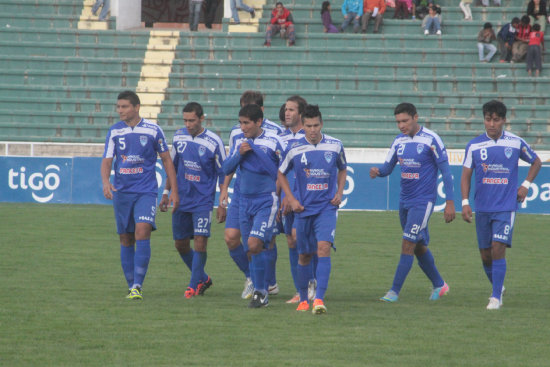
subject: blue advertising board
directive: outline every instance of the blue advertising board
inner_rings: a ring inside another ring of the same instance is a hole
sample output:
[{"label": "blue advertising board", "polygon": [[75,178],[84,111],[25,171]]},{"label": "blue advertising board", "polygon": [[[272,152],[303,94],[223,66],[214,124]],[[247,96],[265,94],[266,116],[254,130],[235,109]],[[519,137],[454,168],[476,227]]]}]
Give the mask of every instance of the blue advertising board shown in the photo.
[{"label": "blue advertising board", "polygon": [[[0,157],[0,202],[25,202],[87,204],[111,204],[103,195],[100,174],[101,158],[86,158],[82,157],[68,158],[4,157]],[[348,165],[348,176],[341,208],[348,210],[397,210],[399,199],[399,182],[400,178],[398,166],[389,177],[372,179],[369,176],[369,170],[375,164],[353,163]],[[518,212],[550,214],[550,166],[543,166],[530,190],[526,200],[518,209]],[[460,211],[460,184],[461,166],[451,166],[451,171],[454,177],[455,207]],[[444,204],[443,184],[440,177],[438,184],[438,200],[435,207],[436,212],[443,210]],[[156,174],[159,187],[159,200],[164,184],[165,173],[159,159]],[[528,167],[521,166],[519,170],[520,181],[526,176]]]}]

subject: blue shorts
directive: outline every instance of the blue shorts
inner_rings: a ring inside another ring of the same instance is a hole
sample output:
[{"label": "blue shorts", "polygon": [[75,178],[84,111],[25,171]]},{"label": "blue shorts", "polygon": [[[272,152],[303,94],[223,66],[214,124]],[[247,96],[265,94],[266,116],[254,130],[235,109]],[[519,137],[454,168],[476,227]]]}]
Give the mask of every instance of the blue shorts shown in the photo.
[{"label": "blue shorts", "polygon": [[289,214],[282,216],[283,230],[286,235],[292,235],[292,229],[295,228],[295,217],[294,212],[290,212]]},{"label": "blue shorts", "polygon": [[482,249],[492,248],[492,241],[506,244],[507,247],[511,247],[512,241],[513,229],[515,218],[515,211],[508,211],[504,212],[476,212],[475,216],[476,230],[479,248]]},{"label": "blue shorts", "polygon": [[405,205],[400,203],[399,210],[400,221],[403,232],[403,239],[413,243],[419,243],[427,246],[429,243],[428,221],[433,211],[433,202],[429,202],[424,204],[419,204],[412,206]]},{"label": "blue shorts", "polygon": [[117,234],[134,233],[136,223],[150,223],[152,226],[152,230],[156,230],[155,220],[157,203],[157,195],[150,193],[122,193],[117,191],[113,193],[113,205],[117,230]]},{"label": "blue shorts", "polygon": [[322,212],[314,215],[304,217],[296,216],[294,222],[296,226],[297,248],[299,254],[312,254],[317,253],[318,246],[318,242],[323,241],[334,243],[335,231],[337,220],[337,210],[326,210]]},{"label": "blue shorts", "polygon": [[269,193],[256,196],[249,196],[241,195],[240,200],[239,211],[240,227],[243,244],[247,244],[249,236],[261,239],[264,243],[264,247],[268,245],[273,235],[274,230],[276,213],[278,208],[278,201],[276,193]]},{"label": "blue shorts", "polygon": [[212,212],[211,211],[197,212],[187,212],[178,210],[172,214],[172,225],[173,239],[178,240],[190,238],[194,238],[194,236],[199,236],[210,237],[210,232]]},{"label": "blue shorts", "polygon": [[226,215],[225,228],[231,228],[240,230],[239,215],[239,205],[240,199],[239,201],[240,196],[239,191],[234,191],[230,198],[230,202],[228,206]]}]

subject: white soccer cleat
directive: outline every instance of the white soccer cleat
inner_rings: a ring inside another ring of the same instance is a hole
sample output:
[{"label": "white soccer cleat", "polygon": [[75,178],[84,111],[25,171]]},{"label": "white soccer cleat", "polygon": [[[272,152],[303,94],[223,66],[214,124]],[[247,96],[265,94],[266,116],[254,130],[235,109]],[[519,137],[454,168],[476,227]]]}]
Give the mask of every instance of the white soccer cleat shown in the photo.
[{"label": "white soccer cleat", "polygon": [[279,292],[280,291],[277,283],[276,283],[273,285],[268,286],[268,294],[271,295],[277,295]]},{"label": "white soccer cleat", "polygon": [[254,292],[254,287],[251,278],[248,278],[245,280],[244,287],[241,297],[243,299],[250,299],[252,296]]},{"label": "white soccer cleat", "polygon": [[308,300],[313,301],[316,297],[317,282],[316,279],[313,279],[309,281],[308,286]]},{"label": "white soccer cleat", "polygon": [[486,310],[496,310],[500,309],[500,300],[494,297],[490,297],[492,298],[489,298],[489,303],[486,308],[488,309]]}]

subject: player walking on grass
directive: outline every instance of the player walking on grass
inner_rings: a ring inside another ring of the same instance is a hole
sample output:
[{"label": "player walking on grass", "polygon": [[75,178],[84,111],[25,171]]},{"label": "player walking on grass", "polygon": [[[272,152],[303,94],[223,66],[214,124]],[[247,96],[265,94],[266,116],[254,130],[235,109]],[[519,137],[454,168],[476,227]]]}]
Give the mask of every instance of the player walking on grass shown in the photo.
[{"label": "player walking on grass", "polygon": [[[536,177],[541,167],[541,160],[526,142],[521,138],[503,129],[506,122],[506,106],[500,101],[493,100],[483,105],[484,124],[486,132],[470,141],[467,146],[463,167],[461,180],[462,204],[462,218],[470,224],[472,220],[472,210],[469,201],[472,174],[475,172],[475,206],[476,212],[475,221],[479,249],[484,270],[489,280],[492,284],[492,292],[487,309],[492,310],[499,309],[502,305],[503,285],[506,273],[506,264],[505,253],[507,247],[511,247],[517,203],[524,201],[532,182]],[[518,188],[518,163],[520,159],[530,164],[527,177]]]},{"label": "player walking on grass", "polygon": [[[299,256],[297,270],[297,280],[300,297],[300,302],[296,311],[309,311],[308,290],[308,284],[311,277],[312,258],[318,254],[318,263],[316,272],[317,286],[312,312],[316,314],[325,313],[324,296],[327,289],[331,270],[330,250],[334,243],[338,207],[341,203],[347,174],[347,165],[343,145],[339,140],[322,133],[323,121],[318,106],[307,105],[303,114],[303,128],[305,132],[305,136],[295,142],[293,146],[288,148],[285,158],[279,169],[278,177],[282,188],[286,195],[288,203],[295,214],[297,247]],[[286,176],[292,170],[295,174],[296,191],[291,190]]]},{"label": "player walking on grass", "polygon": [[262,128],[263,112],[257,104],[250,104],[241,108],[239,115],[240,127],[243,133],[236,136],[235,144],[223,166],[224,174],[229,175],[240,169],[239,225],[245,253],[249,252],[251,256],[250,268],[254,292],[249,308],[258,308],[268,305],[268,296],[265,281],[265,258],[262,252],[269,245],[273,233],[278,204],[278,198],[276,192],[277,169],[285,149],[284,143],[278,136]]},{"label": "player walking on grass", "polygon": [[[120,256],[122,268],[129,288],[127,298],[141,300],[142,296],[142,288],[151,255],[150,239],[151,231],[156,229],[155,223],[158,189],[156,173],[157,152],[161,159],[173,190],[168,200],[177,209],[179,199],[175,172],[163,131],[157,124],[141,118],[139,114],[140,104],[139,96],[131,91],[126,91],[118,94],[117,111],[121,120],[110,128],[106,138],[105,148],[101,165],[101,174],[104,196],[113,202],[117,230],[120,240]],[[110,175],[114,159],[114,183],[110,183]]]},{"label": "player walking on grass", "polygon": [[[204,271],[207,258],[207,242],[210,235],[211,217],[217,181],[222,187],[225,176],[222,170],[222,164],[225,159],[225,148],[219,136],[202,126],[204,115],[202,106],[195,102],[190,102],[183,109],[183,119],[185,127],[177,130],[174,136],[170,154],[174,164],[177,176],[178,190],[180,201],[178,208],[172,215],[172,230],[176,248],[182,259],[191,271],[191,275],[188,287],[184,294],[186,298],[191,298],[196,295],[202,295],[212,284],[212,280]],[[167,211],[169,200],[168,195],[172,186],[167,180],[159,208],[162,212]],[[222,206],[218,206],[216,215],[218,222],[224,222],[227,210]],[[194,238],[194,252],[190,246],[190,239]]]},{"label": "player walking on grass", "polygon": [[392,287],[380,300],[388,302],[397,302],[399,293],[412,266],[415,255],[420,267],[432,283],[433,289],[429,299],[437,300],[449,291],[449,286],[445,283],[436,266],[433,256],[428,248],[429,241],[428,222],[433,209],[437,193],[437,171],[441,171],[446,195],[446,204],[444,212],[444,221],[448,223],[455,219],[455,209],[453,199],[453,178],[450,171],[446,149],[440,137],[432,131],[418,124],[418,116],[415,105],[408,103],[400,103],[394,110],[397,126],[401,133],[394,139],[384,165],[380,167],[372,167],[370,171],[371,178],[388,176],[393,170],[398,161],[401,166],[401,187],[399,209],[399,214],[403,235],[401,255],[395,274]]}]

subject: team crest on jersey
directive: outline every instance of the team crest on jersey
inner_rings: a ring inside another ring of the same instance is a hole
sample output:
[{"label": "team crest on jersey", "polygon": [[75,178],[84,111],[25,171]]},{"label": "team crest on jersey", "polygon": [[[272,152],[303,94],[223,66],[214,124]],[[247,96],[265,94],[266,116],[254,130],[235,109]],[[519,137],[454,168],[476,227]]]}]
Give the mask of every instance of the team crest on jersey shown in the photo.
[{"label": "team crest on jersey", "polygon": [[263,152],[267,154],[268,150],[266,146],[260,146],[260,148]]},{"label": "team crest on jersey", "polygon": [[144,146],[147,144],[147,136],[140,136],[140,143],[143,147]]},{"label": "team crest on jersey", "polygon": [[507,158],[509,159],[512,155],[512,148],[510,147],[506,147],[504,152],[506,157]]},{"label": "team crest on jersey", "polygon": [[324,155],[325,161],[326,159],[327,163],[330,163],[331,162],[333,155],[332,157],[332,152],[325,152]]},{"label": "team crest on jersey", "polygon": [[200,146],[198,150],[200,156],[203,156],[205,154],[206,150],[207,149],[203,146]]},{"label": "team crest on jersey", "polygon": [[417,153],[420,154],[421,154],[424,149],[424,144],[418,144],[416,148],[417,149]]}]

